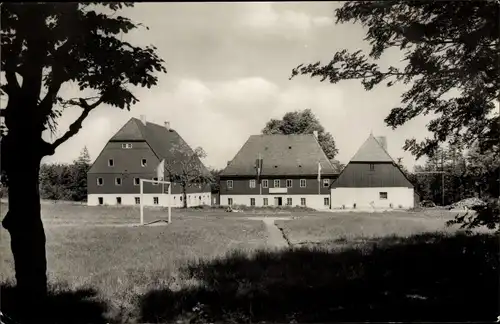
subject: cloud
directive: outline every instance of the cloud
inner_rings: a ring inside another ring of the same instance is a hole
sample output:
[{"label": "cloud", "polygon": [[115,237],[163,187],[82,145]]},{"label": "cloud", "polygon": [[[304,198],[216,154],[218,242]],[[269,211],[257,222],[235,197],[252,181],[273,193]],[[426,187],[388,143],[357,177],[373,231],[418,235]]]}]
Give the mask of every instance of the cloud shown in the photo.
[{"label": "cloud", "polygon": [[[96,157],[109,138],[131,117],[138,117],[143,113],[150,121],[160,124],[168,120],[171,124],[192,147],[202,146],[208,154],[208,165],[221,166],[232,157],[251,134],[258,134],[270,117],[278,118],[287,111],[301,109],[308,107],[316,107],[323,116],[330,116],[329,105],[337,100],[339,94],[331,91],[327,94],[313,91],[308,94],[306,90],[292,87],[282,89],[275,84],[265,79],[257,77],[251,77],[218,82],[204,82],[194,79],[180,79],[171,90],[163,90],[159,88],[149,92],[144,91],[137,94],[140,102],[129,112],[107,107],[100,107],[88,117],[80,132],[58,148],[54,156],[46,158],[45,162],[56,161],[70,162],[77,157],[83,146],[87,146],[92,158]],[[56,137],[61,136],[73,120],[77,118],[79,110],[75,109],[65,111],[59,122],[59,130]],[[46,134],[45,139],[54,141]]]},{"label": "cloud", "polygon": [[276,10],[272,3],[253,3],[249,6],[245,14],[243,14],[240,22],[242,26],[249,27],[264,33],[290,35],[298,32],[303,34],[316,27],[322,27],[334,25],[332,18],[325,16],[313,16],[307,13],[290,9]]},{"label": "cloud", "polygon": [[[130,118],[145,114],[148,120],[161,125],[167,120],[193,148],[200,146],[208,153],[206,165],[221,168],[234,156],[250,135],[258,134],[270,118],[280,118],[287,112],[309,108],[320,120],[326,130],[332,134],[340,151],[337,159],[346,164],[372,130],[374,134],[387,136],[389,149],[394,158],[403,157],[406,164],[412,165],[413,159],[410,154],[401,149],[405,138],[412,137],[415,133],[414,129],[423,129],[425,120],[416,119],[406,127],[393,131],[385,126],[383,119],[394,105],[387,98],[377,103],[373,103],[373,93],[363,92],[359,93],[349,87],[311,82],[301,83],[289,82],[282,87],[261,77],[248,77],[216,82],[205,82],[195,79],[180,79],[169,88],[159,87],[152,90],[141,90],[136,94],[141,101],[129,112],[108,107],[100,107],[87,118],[80,133],[59,147],[54,156],[46,158],[46,162],[55,161],[72,162],[77,156],[85,144],[94,160],[111,136]],[[80,112],[76,109],[66,111],[60,121],[59,137]]]}]

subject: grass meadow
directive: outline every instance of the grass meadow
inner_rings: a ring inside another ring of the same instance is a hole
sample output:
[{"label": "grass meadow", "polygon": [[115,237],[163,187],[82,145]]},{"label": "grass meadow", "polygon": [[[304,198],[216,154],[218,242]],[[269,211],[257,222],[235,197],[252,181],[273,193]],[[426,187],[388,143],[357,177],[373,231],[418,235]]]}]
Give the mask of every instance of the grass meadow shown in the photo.
[{"label": "grass meadow", "polygon": [[[270,243],[263,221],[248,219],[256,215],[274,216],[271,210],[228,213],[215,209],[173,211],[173,223],[167,226],[131,226],[139,221],[139,209],[124,207],[94,207],[65,203],[42,204],[42,217],[46,228],[48,269],[51,297],[46,313],[40,315],[40,323],[152,323],[176,322],[185,323],[227,322],[238,323],[262,322],[405,321],[493,321],[498,314],[498,238],[488,233],[465,234],[444,226],[444,222],[455,215],[446,211],[376,213],[328,213],[280,210],[275,216],[290,216],[288,220],[277,220],[276,224],[291,245],[288,249],[275,250]],[[22,309],[22,303],[16,302],[13,286],[14,275],[8,232],[0,229],[1,293],[2,311],[13,316]],[[146,209],[145,222],[166,218],[165,210]],[[0,204],[2,218],[9,206]]]}]

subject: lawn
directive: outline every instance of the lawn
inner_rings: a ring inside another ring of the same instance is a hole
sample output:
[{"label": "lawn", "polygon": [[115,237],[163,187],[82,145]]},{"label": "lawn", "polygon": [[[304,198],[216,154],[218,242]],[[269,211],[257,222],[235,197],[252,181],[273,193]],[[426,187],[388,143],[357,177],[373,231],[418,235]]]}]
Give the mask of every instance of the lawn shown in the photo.
[{"label": "lawn", "polygon": [[[200,260],[210,260],[234,250],[249,252],[266,246],[267,235],[263,222],[244,220],[230,220],[218,219],[194,212],[190,213],[174,211],[172,224],[165,226],[145,226],[141,227],[127,226],[139,222],[139,208],[91,207],[72,204],[42,204],[42,217],[45,227],[47,239],[48,280],[56,286],[67,283],[70,289],[89,287],[96,289],[100,298],[113,302],[111,313],[126,308],[132,308],[133,297],[161,284],[183,287],[192,284],[191,280],[182,278],[178,270],[189,262]],[[10,250],[8,233],[2,227],[0,231],[1,275],[0,280],[4,283],[14,279],[13,262]],[[166,211],[158,209],[146,209],[146,220],[166,219]],[[7,210],[7,204],[0,205],[2,219]],[[109,314],[113,317],[117,314]]]},{"label": "lawn", "polygon": [[[283,211],[294,219],[276,221],[295,247],[281,251],[270,250],[266,244],[268,236],[262,221],[245,219],[255,212],[225,213],[219,210],[173,210],[173,223],[167,226],[134,227],[129,225],[138,222],[139,210],[135,208],[95,207],[59,203],[42,205],[42,216],[46,229],[51,298],[47,310],[50,323],[100,323],[175,322],[181,319],[185,322],[273,322],[392,321],[493,320],[497,313],[498,261],[497,237],[485,234],[475,235],[455,234],[453,229],[445,229],[444,222],[455,215],[447,212],[391,213],[331,213]],[[10,283],[14,275],[7,234],[2,228],[0,248],[1,258],[2,310],[16,311]],[[372,238],[370,244],[339,250],[333,247],[359,239]],[[146,209],[146,221],[166,218],[165,210]],[[320,243],[312,246],[298,244],[308,241]],[[0,204],[2,218],[7,209]],[[423,235],[412,234],[434,232]]]},{"label": "lawn", "polygon": [[299,244],[316,243],[335,240],[336,241],[349,241],[361,239],[377,238],[391,236],[395,235],[405,237],[412,235],[430,232],[455,232],[457,228],[449,228],[444,225],[446,221],[454,218],[456,214],[448,211],[423,211],[419,212],[381,212],[377,213],[355,212],[346,212],[342,213],[338,212],[328,214],[328,217],[306,217],[290,220],[281,220],[276,222],[286,236],[291,244],[295,245]]}]

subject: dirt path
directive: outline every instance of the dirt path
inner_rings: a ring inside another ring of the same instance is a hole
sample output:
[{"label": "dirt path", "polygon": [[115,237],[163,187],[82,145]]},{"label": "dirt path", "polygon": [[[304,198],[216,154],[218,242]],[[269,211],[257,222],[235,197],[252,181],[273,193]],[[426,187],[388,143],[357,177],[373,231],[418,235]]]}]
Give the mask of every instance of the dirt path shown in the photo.
[{"label": "dirt path", "polygon": [[281,218],[275,218],[269,217],[267,218],[263,218],[262,220],[264,223],[269,236],[267,242],[269,246],[279,248],[283,248],[288,247],[288,243],[283,236],[281,231],[275,224],[275,220]]}]

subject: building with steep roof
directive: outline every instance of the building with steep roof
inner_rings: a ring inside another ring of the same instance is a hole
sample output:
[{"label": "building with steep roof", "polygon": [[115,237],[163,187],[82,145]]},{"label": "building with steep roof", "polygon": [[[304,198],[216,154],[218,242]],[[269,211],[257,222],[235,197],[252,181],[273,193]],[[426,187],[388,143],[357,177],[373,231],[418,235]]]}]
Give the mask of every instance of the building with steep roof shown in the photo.
[{"label": "building with steep roof", "polygon": [[349,209],[407,208],[414,207],[416,198],[413,185],[388,153],[387,148],[387,142],[385,137],[375,137],[371,133],[347,165],[342,171],[331,187],[331,201],[332,209],[342,208]]},{"label": "building with steep roof", "polygon": [[306,206],[318,209],[330,209],[330,185],[339,173],[329,161],[317,140],[317,133],[312,134],[290,135],[251,135],[220,175],[220,205],[275,206]]},{"label": "building with steep roof", "polygon": [[[165,180],[173,181],[171,202],[173,207],[179,207],[183,206],[182,186],[174,181],[169,175],[180,171],[182,161],[188,156],[192,156],[193,151],[177,132],[167,122],[162,126],[146,121],[145,117],[141,115],[141,119],[132,118],[110,139],[96,159],[88,172],[87,178],[88,196],[87,205],[140,205],[140,179],[157,180],[157,169],[163,159],[168,166],[169,170],[164,170]],[[160,184],[150,183],[144,183],[144,205],[168,206],[168,195],[162,194],[167,192],[168,188]],[[188,206],[211,204],[211,194],[210,185],[191,186],[187,188],[187,200]],[[195,164],[201,174],[209,175],[209,171],[200,160],[196,159]]]}]

